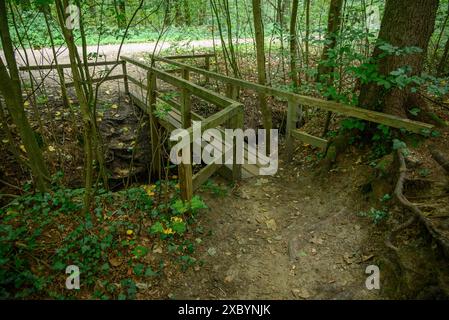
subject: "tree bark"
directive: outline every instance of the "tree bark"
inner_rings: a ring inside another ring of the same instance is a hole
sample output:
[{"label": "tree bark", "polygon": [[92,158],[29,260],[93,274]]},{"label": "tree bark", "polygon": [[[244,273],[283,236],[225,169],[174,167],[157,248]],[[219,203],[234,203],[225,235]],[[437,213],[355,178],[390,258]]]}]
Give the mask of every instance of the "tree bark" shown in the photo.
[{"label": "tree bark", "polygon": [[442,76],[444,75],[448,64],[449,54],[449,38],[448,38],[445,45],[444,52],[440,61],[438,65],[437,72],[438,76]]},{"label": "tree bark", "polygon": [[298,4],[299,0],[293,0],[292,4],[292,8],[290,26],[290,74],[292,82],[294,88],[298,88],[300,85],[300,80],[297,69],[297,51],[298,47],[297,40],[297,26]]},{"label": "tree bark", "polygon": [[340,29],[341,19],[341,13],[343,5],[344,0],[331,0],[328,17],[328,24],[327,28],[326,39],[317,72],[317,81],[320,81],[321,75],[329,75],[331,79],[334,68],[326,64],[326,62],[329,58],[329,51],[333,50],[336,46],[337,42],[337,37]]},{"label": "tree bark", "polygon": [[[255,31],[256,51],[257,59],[258,81],[259,84],[266,85],[266,72],[265,59],[264,36],[264,31],[262,21],[262,17],[261,0],[252,0],[253,10],[253,14]],[[263,118],[263,122],[265,130],[270,130],[272,127],[272,120],[271,111],[267,104],[266,95],[264,94],[259,94],[259,100],[260,108]],[[269,138],[269,134],[267,134],[267,142]],[[269,146],[268,142],[267,144],[267,149]]]},{"label": "tree bark", "polygon": [[22,141],[29,158],[29,164],[34,177],[37,189],[42,192],[46,191],[49,178],[49,174],[40,149],[33,131],[28,121],[23,105],[23,100],[18,68],[16,62],[12,42],[10,37],[5,0],[0,0],[0,35],[8,70],[0,57],[0,92],[3,96],[5,100],[7,109],[11,116],[14,123],[17,127]]},{"label": "tree bark", "polygon": [[[384,14],[378,39],[400,48],[407,47],[419,47],[423,52],[406,55],[388,55],[383,57],[379,57],[383,52],[377,45],[372,55],[374,59],[378,60],[378,71],[380,75],[387,76],[392,72],[402,67],[408,66],[412,68],[410,76],[421,74],[430,38],[434,30],[435,20],[439,2],[438,0],[387,0]],[[361,107],[380,111],[402,117],[407,117],[407,106],[419,106],[425,108],[423,102],[419,99],[417,95],[412,93],[409,88],[402,89],[398,88],[387,89],[374,83],[368,83],[362,85],[359,101]]]}]

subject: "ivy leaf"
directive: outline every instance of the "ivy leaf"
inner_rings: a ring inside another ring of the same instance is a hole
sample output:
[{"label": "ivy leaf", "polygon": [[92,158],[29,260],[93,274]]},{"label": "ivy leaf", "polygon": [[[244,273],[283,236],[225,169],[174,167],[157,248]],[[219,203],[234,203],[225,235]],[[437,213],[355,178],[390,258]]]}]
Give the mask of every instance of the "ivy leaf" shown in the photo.
[{"label": "ivy leaf", "polygon": [[413,108],[409,110],[409,113],[413,115],[413,116],[417,116],[421,110],[420,108]]},{"label": "ivy leaf", "polygon": [[157,222],[151,226],[149,232],[152,234],[162,233],[164,229],[163,224],[162,226],[161,222]]}]

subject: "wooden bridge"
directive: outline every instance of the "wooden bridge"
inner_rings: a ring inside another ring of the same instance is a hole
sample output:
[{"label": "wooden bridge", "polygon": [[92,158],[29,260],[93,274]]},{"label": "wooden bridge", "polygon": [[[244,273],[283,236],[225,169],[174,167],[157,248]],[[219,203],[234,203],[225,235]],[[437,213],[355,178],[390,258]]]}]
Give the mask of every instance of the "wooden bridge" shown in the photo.
[{"label": "wooden bridge", "polygon": [[[420,134],[432,129],[432,125],[427,124],[382,113],[324,100],[301,95],[227,76],[210,71],[210,59],[213,54],[198,54],[167,57],[156,57],[149,63],[144,63],[131,58],[122,56],[120,61],[90,63],[88,66],[121,66],[122,73],[92,80],[94,82],[123,79],[126,94],[130,95],[131,101],[149,115],[153,158],[152,167],[153,174],[160,175],[162,164],[162,158],[160,152],[161,139],[159,133],[159,127],[163,127],[170,132],[176,129],[185,128],[192,137],[192,121],[201,121],[201,132],[211,128],[216,128],[223,133],[226,128],[234,129],[243,128],[244,120],[244,106],[238,102],[239,90],[244,89],[251,90],[257,93],[276,97],[288,101],[286,140],[288,156],[292,157],[294,140],[296,139],[325,150],[328,145],[328,141],[322,138],[311,135],[296,128],[298,106],[305,106],[318,108],[332,112],[397,128]],[[247,164],[248,156],[256,151],[245,145],[245,164],[220,165],[213,163],[207,165],[193,175],[191,164],[180,164],[178,168],[182,198],[186,200],[191,198],[194,191],[216,172],[235,180],[259,174],[262,163],[270,162],[268,158],[262,159],[258,156],[260,161],[255,164]],[[207,118],[192,111],[192,96],[203,100],[219,108],[218,112]],[[202,76],[207,83],[211,79],[223,83],[226,87],[226,97],[193,82],[192,75]],[[179,99],[168,98],[160,98],[163,83],[173,86],[179,94]],[[195,67],[178,61],[182,59],[205,59],[204,68]],[[171,108],[164,117],[157,117],[155,111],[158,103],[168,104]],[[51,69],[57,69],[53,64],[48,66],[32,66],[19,68],[24,71]],[[143,77],[142,79],[130,74],[129,65],[133,65]],[[63,74],[63,69],[70,68],[70,64],[58,64],[58,73]],[[217,149],[230,148],[225,141],[222,146],[212,143]],[[160,65],[171,66],[169,70],[165,70],[155,67],[156,63]],[[234,139],[233,147],[233,159],[236,159],[236,144]],[[61,86],[69,87],[74,84],[63,82]]]}]

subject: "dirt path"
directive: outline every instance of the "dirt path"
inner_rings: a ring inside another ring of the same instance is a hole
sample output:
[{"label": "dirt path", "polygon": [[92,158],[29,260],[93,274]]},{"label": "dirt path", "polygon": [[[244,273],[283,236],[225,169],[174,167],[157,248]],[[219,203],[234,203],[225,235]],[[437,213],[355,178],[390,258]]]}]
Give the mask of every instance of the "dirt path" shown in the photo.
[{"label": "dirt path", "polygon": [[[207,39],[205,40],[183,41],[173,41],[138,43],[124,43],[119,54],[124,55],[132,55],[142,53],[152,53],[153,51],[158,52],[172,48],[188,50],[193,50],[207,48],[212,48],[215,44],[219,46],[221,41],[218,39]],[[26,51],[30,61],[30,65],[39,65],[51,64],[53,59],[52,48],[43,48],[38,50],[28,49]],[[98,61],[105,60],[112,60],[116,59],[120,48],[120,44],[113,44],[109,45],[101,45],[99,48],[95,45],[87,47],[87,53],[96,53],[97,49],[100,56]],[[64,47],[56,48],[59,63],[68,63],[69,61],[68,50]],[[24,54],[23,50],[19,50],[16,54],[19,65],[25,65],[23,58]],[[251,43],[253,39],[239,39],[237,43]],[[0,51],[0,56],[4,57],[2,49]],[[80,55],[82,54],[80,46],[78,48]]]},{"label": "dirt path", "polygon": [[326,180],[319,180],[307,169],[295,172],[295,164],[281,169],[275,177],[257,177],[246,180],[228,197],[224,198],[203,194],[210,209],[202,218],[205,230],[212,230],[213,234],[203,239],[205,245],[200,254],[203,266],[187,272],[183,278],[184,282],[176,286],[172,293],[175,299],[381,299],[379,292],[367,290],[365,286],[365,270],[376,258],[375,228],[371,222],[358,216],[361,197],[355,179],[363,179],[363,170],[353,171],[352,167],[330,174]]}]

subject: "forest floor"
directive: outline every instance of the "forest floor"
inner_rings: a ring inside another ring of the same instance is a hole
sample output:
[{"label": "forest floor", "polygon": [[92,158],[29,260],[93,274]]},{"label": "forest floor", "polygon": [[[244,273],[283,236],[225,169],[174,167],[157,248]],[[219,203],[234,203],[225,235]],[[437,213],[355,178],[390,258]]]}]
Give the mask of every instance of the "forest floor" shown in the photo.
[{"label": "forest floor", "polygon": [[371,221],[358,215],[363,206],[358,188],[366,177],[365,168],[355,166],[349,157],[345,164],[324,178],[320,178],[309,168],[300,168],[294,163],[288,164],[282,163],[277,175],[270,177],[256,177],[243,181],[227,196],[222,198],[201,193],[209,208],[201,217],[203,228],[214,232],[203,241],[208,243],[196,254],[206,262],[201,268],[190,269],[173,287],[167,282],[170,297],[177,299],[382,299],[378,290],[369,291],[365,285],[366,276],[365,270],[379,254],[381,237],[378,229]]}]

